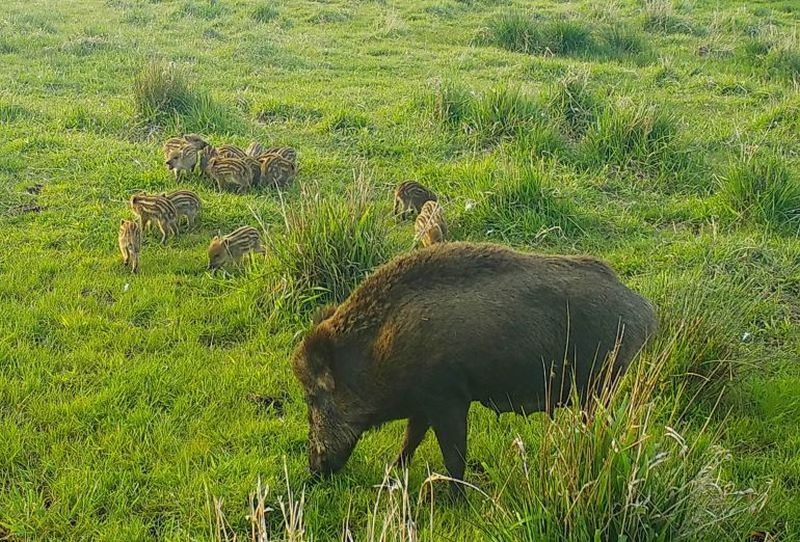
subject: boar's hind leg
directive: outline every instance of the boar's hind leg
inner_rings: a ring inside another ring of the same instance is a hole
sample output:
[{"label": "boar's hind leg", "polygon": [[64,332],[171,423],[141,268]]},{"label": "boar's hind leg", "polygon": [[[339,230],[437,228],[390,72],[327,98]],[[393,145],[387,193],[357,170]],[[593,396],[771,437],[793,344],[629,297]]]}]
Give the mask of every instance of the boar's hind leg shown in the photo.
[{"label": "boar's hind leg", "polygon": [[403,445],[399,455],[394,464],[395,467],[402,468],[408,468],[415,452],[417,448],[424,438],[430,426],[428,421],[424,416],[416,415],[409,418],[407,423]]},{"label": "boar's hind leg", "polygon": [[[469,407],[469,402],[465,405],[454,405],[437,413],[431,419],[431,424],[436,435],[447,470],[453,479],[461,481],[464,477],[466,459],[467,437],[467,415]],[[457,497],[465,497],[464,485],[458,482],[452,482],[451,489]]]}]

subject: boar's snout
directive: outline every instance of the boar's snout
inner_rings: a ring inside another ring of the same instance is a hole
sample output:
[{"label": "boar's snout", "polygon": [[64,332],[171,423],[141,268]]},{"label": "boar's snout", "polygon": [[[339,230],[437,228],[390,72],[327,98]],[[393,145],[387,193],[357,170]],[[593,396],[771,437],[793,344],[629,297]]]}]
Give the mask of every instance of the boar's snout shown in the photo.
[{"label": "boar's snout", "polygon": [[309,410],[309,469],[312,474],[325,476],[339,471],[350,457],[358,439],[355,431],[330,409],[316,409],[312,407]]},{"label": "boar's snout", "polygon": [[309,451],[309,469],[313,476],[326,476],[334,473],[340,470],[348,460],[352,452],[354,445],[335,451],[321,451],[312,447]]},{"label": "boar's snout", "polygon": [[335,470],[328,459],[325,454],[312,449],[313,450],[309,450],[309,469],[313,477],[317,477],[326,476],[332,474]]},{"label": "boar's snout", "polygon": [[358,404],[347,391],[347,386],[342,383],[338,387],[333,376],[330,345],[325,331],[318,326],[306,338],[294,358],[292,364],[293,372],[302,384],[308,411],[308,443],[309,469],[313,475],[328,475],[341,469],[349,458],[365,427],[359,420]]}]

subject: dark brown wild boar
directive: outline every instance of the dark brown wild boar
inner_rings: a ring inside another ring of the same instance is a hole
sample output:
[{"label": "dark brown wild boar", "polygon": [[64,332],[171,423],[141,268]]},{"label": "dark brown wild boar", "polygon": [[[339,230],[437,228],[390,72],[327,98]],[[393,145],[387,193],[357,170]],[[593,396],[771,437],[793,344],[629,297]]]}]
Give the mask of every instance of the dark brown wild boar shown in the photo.
[{"label": "dark brown wild boar", "polygon": [[430,427],[435,433],[448,471],[454,479],[463,479],[467,447],[467,413],[473,400],[499,412],[531,413],[567,402],[573,376],[579,397],[585,400],[608,354],[618,347],[612,373],[621,374],[657,327],[652,304],[620,282],[608,265],[594,258],[527,254],[491,244],[450,243],[436,245],[399,257],[375,271],[341,305],[323,314],[295,352],[292,369],[304,388],[309,416],[309,465],[313,474],[327,474],[343,467],[363,431],[390,420],[408,419],[405,438],[397,463],[407,465]]}]

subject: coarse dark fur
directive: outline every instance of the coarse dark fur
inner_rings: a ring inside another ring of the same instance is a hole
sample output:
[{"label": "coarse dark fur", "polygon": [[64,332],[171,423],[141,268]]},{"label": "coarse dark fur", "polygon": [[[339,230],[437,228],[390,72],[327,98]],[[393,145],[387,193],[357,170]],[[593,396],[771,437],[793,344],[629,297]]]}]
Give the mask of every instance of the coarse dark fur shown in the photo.
[{"label": "coarse dark fur", "polygon": [[438,244],[401,256],[375,271],[340,306],[317,313],[316,324],[294,353],[293,372],[304,388],[309,414],[309,463],[312,473],[323,474],[339,470],[346,463],[362,432],[390,420],[409,419],[398,463],[407,465],[430,427],[435,431],[450,476],[463,479],[466,456],[467,411],[474,400],[499,412],[529,413],[548,410],[569,400],[572,378],[583,401],[599,383],[611,381],[600,377],[606,358],[613,359],[611,378],[621,375],[658,326],[652,304],[622,284],[605,262],[589,257],[551,256],[522,253],[497,245],[458,242]]}]

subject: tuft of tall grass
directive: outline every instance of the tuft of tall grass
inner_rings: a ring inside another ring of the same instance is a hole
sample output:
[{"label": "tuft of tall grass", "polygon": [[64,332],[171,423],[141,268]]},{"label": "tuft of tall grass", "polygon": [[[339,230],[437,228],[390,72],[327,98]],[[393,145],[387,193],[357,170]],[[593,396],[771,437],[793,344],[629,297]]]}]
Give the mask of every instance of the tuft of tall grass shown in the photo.
[{"label": "tuft of tall grass", "polygon": [[542,108],[531,96],[517,87],[498,86],[481,93],[474,93],[452,83],[446,82],[438,84],[428,99],[434,120],[450,128],[459,128],[481,145],[496,145],[504,140],[522,136],[536,129],[543,121],[545,116]]},{"label": "tuft of tall grass", "polygon": [[428,95],[426,95],[434,120],[447,126],[452,127],[460,127],[464,121],[468,118],[470,110],[470,106],[474,97],[473,93],[450,81],[445,81],[437,80],[434,85],[433,91]]},{"label": "tuft of tall grass", "polygon": [[659,347],[669,351],[662,377],[676,404],[704,400],[715,401],[725,386],[739,376],[745,362],[740,355],[743,336],[750,332],[757,315],[758,305],[754,300],[755,285],[747,280],[735,282],[724,276],[696,270],[679,274],[661,273],[651,278],[646,287],[649,297],[659,309],[661,336]]},{"label": "tuft of tall grass", "polygon": [[785,44],[780,46],[771,48],[766,57],[766,63],[770,76],[784,78],[800,83],[800,48]]},{"label": "tuft of tall grass", "polygon": [[596,121],[598,113],[602,108],[601,101],[590,91],[587,72],[582,73],[571,73],[559,80],[548,100],[548,107],[551,113],[561,120],[566,133],[573,138],[581,138]]},{"label": "tuft of tall grass", "polygon": [[10,123],[18,120],[32,118],[36,116],[33,113],[25,108],[16,104],[0,102],[0,123]]},{"label": "tuft of tall grass", "polygon": [[537,103],[527,94],[515,87],[499,86],[474,97],[470,104],[467,122],[470,131],[484,144],[495,144],[504,139],[521,135],[532,126],[544,118],[544,113]]},{"label": "tuft of tall grass", "polygon": [[5,37],[0,38],[0,54],[10,54],[16,52],[18,48],[16,44],[10,41]]},{"label": "tuft of tall grass", "polygon": [[508,463],[489,472],[498,489],[495,512],[473,518],[476,525],[484,531],[487,539],[497,541],[582,540],[712,540],[716,537],[744,539],[753,526],[755,516],[765,504],[767,492],[740,491],[722,476],[730,454],[713,444],[714,436],[702,430],[690,436],[663,414],[658,394],[659,384],[671,354],[668,348],[642,356],[617,388],[604,387],[600,396],[581,408],[576,397],[570,406],[560,409],[554,419],[544,418],[540,438],[531,444],[518,437],[510,447]]},{"label": "tuft of tall grass", "polygon": [[273,20],[279,16],[279,12],[276,8],[269,4],[260,4],[255,7],[251,13],[251,18],[258,23],[267,23]]},{"label": "tuft of tall grass", "polygon": [[341,303],[356,285],[374,268],[387,261],[394,252],[388,236],[388,215],[372,198],[372,190],[364,177],[360,175],[342,198],[322,194],[317,186],[304,186],[300,201],[282,209],[286,230],[283,235],[268,235],[265,241],[268,255],[269,278],[276,286],[272,291],[272,303],[285,314],[306,314],[320,304]]},{"label": "tuft of tall grass", "polygon": [[634,56],[642,53],[648,50],[646,40],[640,31],[620,21],[617,21],[606,26],[602,32],[602,39],[605,45],[606,51],[606,55],[614,57]]},{"label": "tuft of tall grass", "polygon": [[692,162],[690,152],[679,142],[677,121],[669,112],[659,108],[643,105],[618,104],[613,106],[608,106],[598,111],[596,121],[587,132],[581,146],[583,158],[587,165],[596,166],[610,165],[621,170],[628,170],[637,175],[651,176],[660,179],[668,179],[684,174],[691,168]]},{"label": "tuft of tall grass", "polygon": [[214,19],[222,15],[225,9],[222,4],[223,3],[216,0],[189,0],[184,5],[182,10],[185,15],[197,18],[208,20]]},{"label": "tuft of tall grass", "polygon": [[133,82],[133,94],[135,110],[138,116],[142,119],[153,122],[158,121],[175,114],[184,114],[190,111],[197,97],[190,87],[187,76],[184,71],[174,64],[151,63],[142,70]]},{"label": "tuft of tall grass", "polygon": [[773,30],[758,31],[746,41],[743,48],[745,55],[752,60],[756,60],[758,66],[766,67],[766,75],[772,78],[785,79],[796,82],[800,82],[800,40],[796,34],[780,34]]},{"label": "tuft of tall grass", "polygon": [[772,47],[772,43],[756,37],[752,37],[744,42],[743,47],[745,54],[751,57],[755,57],[764,56],[769,53],[769,52]]},{"label": "tuft of tall grass", "polygon": [[791,134],[800,132],[800,93],[795,95],[773,107],[759,117],[754,125],[755,129],[765,130],[770,133],[784,137],[791,137]]},{"label": "tuft of tall grass", "polygon": [[556,233],[562,236],[574,236],[582,234],[581,216],[576,206],[553,186],[546,172],[544,163],[538,162],[511,169],[496,171],[485,180],[491,183],[473,209],[462,217],[459,227],[483,236],[488,235],[506,242],[530,244],[538,243],[545,235]]},{"label": "tuft of tall grass", "polygon": [[558,19],[542,20],[520,12],[508,12],[491,20],[488,27],[486,37],[491,44],[513,51],[534,54],[577,55],[590,53],[597,47],[590,28],[580,22],[568,19]]},{"label": "tuft of tall grass", "polygon": [[692,25],[675,14],[672,0],[644,0],[644,18],[643,27],[647,30],[652,32],[675,33],[691,33],[693,29]]},{"label": "tuft of tall grass", "polygon": [[322,123],[323,128],[328,131],[344,135],[350,135],[367,130],[371,127],[371,121],[366,115],[343,108],[341,108],[331,113]]},{"label": "tuft of tall grass", "polygon": [[772,151],[759,151],[752,153],[743,153],[738,159],[719,180],[720,194],[729,207],[741,216],[752,219],[774,228],[784,228],[794,231],[800,231],[800,181],[793,176],[782,156]]},{"label": "tuft of tall grass", "polygon": [[376,23],[376,33],[381,36],[388,37],[395,37],[403,35],[409,31],[409,25],[404,19],[399,11],[393,8],[390,8],[385,10],[382,17],[380,17]]}]

